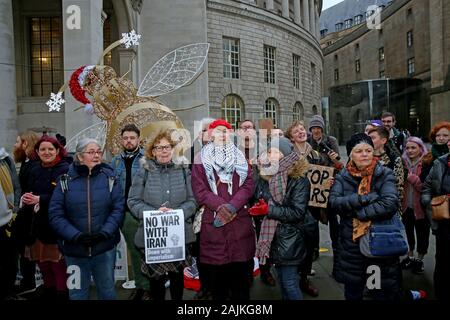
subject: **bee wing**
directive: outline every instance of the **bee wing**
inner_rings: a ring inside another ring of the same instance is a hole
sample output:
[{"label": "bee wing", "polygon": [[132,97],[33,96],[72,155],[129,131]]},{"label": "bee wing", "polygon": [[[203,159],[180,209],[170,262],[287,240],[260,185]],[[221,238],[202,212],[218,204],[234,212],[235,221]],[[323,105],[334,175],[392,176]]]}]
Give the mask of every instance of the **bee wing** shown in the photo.
[{"label": "bee wing", "polygon": [[143,97],[156,97],[173,91],[187,84],[199,74],[207,57],[209,47],[209,43],[197,43],[181,47],[168,53],[153,65],[144,78],[138,90],[137,95]]},{"label": "bee wing", "polygon": [[106,141],[107,123],[105,122],[99,122],[81,131],[68,141],[65,147],[68,153],[76,153],[76,146],[79,141],[84,138],[89,138],[97,140],[100,144],[101,149],[104,150],[105,145]]}]

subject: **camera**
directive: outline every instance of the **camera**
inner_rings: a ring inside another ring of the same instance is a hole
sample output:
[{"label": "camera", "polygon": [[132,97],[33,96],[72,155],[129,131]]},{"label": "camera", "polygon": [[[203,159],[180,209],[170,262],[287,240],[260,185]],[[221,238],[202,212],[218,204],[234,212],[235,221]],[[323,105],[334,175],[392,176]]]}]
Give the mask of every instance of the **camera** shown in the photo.
[{"label": "camera", "polygon": [[[325,153],[332,152],[336,152],[333,150],[327,145],[323,142],[320,142],[319,145],[320,150],[321,148],[321,152]],[[337,156],[336,159],[337,160],[339,161],[341,159],[340,156]]]}]

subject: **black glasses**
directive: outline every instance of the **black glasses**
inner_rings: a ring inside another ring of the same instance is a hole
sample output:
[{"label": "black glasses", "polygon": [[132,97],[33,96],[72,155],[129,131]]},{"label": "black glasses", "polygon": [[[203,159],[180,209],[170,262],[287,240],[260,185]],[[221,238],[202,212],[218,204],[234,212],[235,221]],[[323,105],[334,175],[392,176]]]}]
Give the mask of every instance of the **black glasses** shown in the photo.
[{"label": "black glasses", "polygon": [[104,155],[103,154],[103,151],[99,150],[100,151],[92,151],[82,152],[85,154],[89,154],[87,155],[94,156],[96,154],[100,156]]},{"label": "black glasses", "polygon": [[172,147],[171,145],[166,145],[164,146],[154,146],[153,149],[160,152],[161,151],[169,151],[173,148]]}]

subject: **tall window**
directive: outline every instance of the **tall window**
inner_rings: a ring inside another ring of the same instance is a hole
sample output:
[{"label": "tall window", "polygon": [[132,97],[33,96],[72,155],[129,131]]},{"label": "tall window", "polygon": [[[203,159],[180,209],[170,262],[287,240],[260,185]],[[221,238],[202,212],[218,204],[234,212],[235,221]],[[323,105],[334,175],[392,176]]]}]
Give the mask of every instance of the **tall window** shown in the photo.
[{"label": "tall window", "polygon": [[334,80],[337,81],[339,80],[339,69],[335,69],[334,72]]},{"label": "tall window", "polygon": [[344,28],[347,29],[351,27],[352,27],[352,19],[348,19],[344,21]]},{"label": "tall window", "polygon": [[293,84],[294,88],[299,89],[300,89],[300,56],[293,54]]},{"label": "tall window", "polygon": [[244,105],[242,99],[238,96],[233,94],[229,94],[223,99],[221,108],[222,114],[222,118],[224,119],[232,125],[235,130],[236,128],[236,124],[242,119],[243,109]]},{"label": "tall window", "polygon": [[[109,14],[107,18],[104,22],[103,25],[103,48],[104,50],[112,43],[111,38],[111,19]],[[104,63],[105,65],[112,66],[112,53],[110,50],[104,57]]]},{"label": "tall window", "polygon": [[223,41],[223,74],[224,78],[233,79],[240,79],[239,68],[239,39],[225,38],[224,36]]},{"label": "tall window", "polygon": [[293,110],[293,121],[299,120],[303,120],[304,118],[304,110],[303,106],[300,102],[296,102],[294,105]]},{"label": "tall window", "polygon": [[264,48],[264,81],[267,83],[275,84],[275,48],[270,46],[265,45]]},{"label": "tall window", "polygon": [[335,24],[335,31],[341,31],[343,28],[343,24],[342,22],[340,23]]},{"label": "tall window", "polygon": [[357,59],[355,62],[355,69],[356,73],[360,73],[360,67],[361,69],[360,64],[360,59]]},{"label": "tall window", "polygon": [[62,37],[61,30],[61,17],[52,17],[38,18],[30,18],[30,39],[31,73],[31,96],[47,96],[52,92],[57,92],[63,81],[63,66],[61,46],[60,42]]},{"label": "tall window", "polygon": [[277,116],[278,102],[273,98],[268,98],[265,102],[265,106],[264,110],[265,118],[270,118],[272,119],[275,126],[277,126],[278,122]]},{"label": "tall window", "polygon": [[379,48],[379,61],[384,61],[385,57],[384,51],[384,47],[380,47],[382,48]]},{"label": "tall window", "polygon": [[316,92],[316,65],[313,63],[311,63],[311,81],[312,91],[314,95]]},{"label": "tall window", "polygon": [[357,15],[356,17],[355,15],[354,21],[354,25],[355,25],[359,24],[363,22],[363,16],[361,15]]},{"label": "tall window", "polygon": [[320,34],[321,38],[323,38],[327,35],[328,29],[322,29],[321,31],[320,29]]},{"label": "tall window", "polygon": [[414,58],[411,58],[407,60],[408,75],[410,76],[414,74],[415,72],[415,63]]},{"label": "tall window", "polygon": [[380,70],[379,73],[379,78],[384,79],[385,77],[385,70]]},{"label": "tall window", "polygon": [[407,32],[407,47],[412,47],[413,45],[413,31],[411,30]]}]

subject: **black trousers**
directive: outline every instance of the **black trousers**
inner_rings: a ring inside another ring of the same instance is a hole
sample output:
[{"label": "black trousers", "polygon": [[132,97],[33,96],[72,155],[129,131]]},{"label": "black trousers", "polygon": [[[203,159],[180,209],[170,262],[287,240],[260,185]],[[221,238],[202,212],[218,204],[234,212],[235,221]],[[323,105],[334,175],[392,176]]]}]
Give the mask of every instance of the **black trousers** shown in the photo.
[{"label": "black trousers", "polygon": [[14,287],[17,271],[17,261],[18,257],[16,247],[12,239],[7,236],[4,227],[0,227],[0,251],[1,255],[0,262],[0,301],[6,298],[6,297],[14,292]]},{"label": "black trousers", "polygon": [[217,300],[221,301],[228,300],[248,301],[250,299],[248,275],[249,265],[253,263],[253,259],[245,262],[235,262],[223,265],[218,265],[202,264],[202,271],[207,275],[208,283],[209,281],[208,287],[212,292],[213,300]]},{"label": "black trousers", "polygon": [[435,259],[434,282],[435,293],[436,299],[443,301],[450,301],[450,221],[441,221],[435,234],[436,238],[436,252]]},{"label": "black trousers", "polygon": [[[181,301],[183,297],[184,283],[184,268],[180,267],[178,272],[168,272],[168,278],[170,281],[170,285],[169,289],[171,297],[171,300]],[[167,282],[167,277],[159,277],[157,278],[150,278],[149,282],[150,284],[150,293],[154,300],[160,301],[165,300],[166,291],[165,284],[166,280]]]},{"label": "black trousers", "polygon": [[430,225],[428,219],[425,217],[424,219],[416,220],[415,215],[413,209],[409,208],[403,213],[403,222],[405,226],[409,248],[410,251],[414,251],[416,244],[416,235],[417,237],[417,253],[426,255],[429,245]]}]

